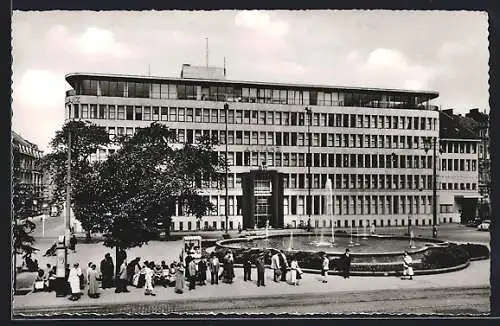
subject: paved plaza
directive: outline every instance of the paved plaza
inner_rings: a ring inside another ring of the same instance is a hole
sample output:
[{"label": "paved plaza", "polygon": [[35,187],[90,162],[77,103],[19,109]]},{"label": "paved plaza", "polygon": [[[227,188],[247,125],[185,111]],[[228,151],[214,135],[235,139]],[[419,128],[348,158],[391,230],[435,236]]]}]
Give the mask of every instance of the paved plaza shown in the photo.
[{"label": "paved plaza", "polygon": [[[304,274],[299,286],[273,282],[271,269],[266,270],[265,281],[266,287],[256,287],[256,269],[252,270],[252,282],[243,282],[243,269],[235,268],[236,277],[233,284],[226,284],[198,286],[192,291],[187,290],[182,294],[176,294],[173,288],[155,287],[156,297],[144,296],[144,289],[139,289],[129,286],[130,293],[115,294],[113,289],[102,290],[100,299],[91,299],[85,293],[77,303],[64,298],[57,298],[54,292],[50,293],[44,292],[15,295],[13,305],[14,313],[39,311],[45,309],[56,311],[81,308],[90,311],[94,308],[115,305],[123,305],[154,304],[182,301],[186,304],[192,302],[192,311],[200,309],[200,302],[225,302],[234,304],[239,300],[254,298],[257,302],[262,298],[268,300],[276,297],[293,298],[321,297],[330,299],[307,309],[297,302],[296,312],[340,312],[341,302],[337,308],[329,306],[333,298],[347,300],[356,294],[360,299],[351,303],[360,302],[360,306],[352,311],[359,311],[363,306],[362,302],[374,302],[381,298],[390,299],[396,304],[399,297],[403,302],[406,295],[416,300],[421,297],[442,296],[439,302],[444,306],[451,303],[449,296],[453,293],[454,300],[462,299],[456,305],[476,305],[473,311],[485,313],[489,311],[489,290],[490,260],[474,261],[466,269],[449,273],[417,276],[413,281],[403,280],[397,277],[353,277],[346,279],[332,275],[327,284],[321,283],[319,274]],[[130,259],[140,256],[142,260],[152,260],[156,262],[164,260],[168,263],[179,258],[182,246],[182,241],[153,241],[146,245],[128,250],[127,254]],[[89,261],[99,264],[105,253],[110,252],[114,258],[114,249],[105,247],[99,243],[81,243],[77,244],[77,253],[69,253],[69,263],[78,262],[84,268]],[[55,264],[56,257],[41,257],[55,240],[51,235],[44,238],[37,235],[37,246],[42,250],[37,256],[40,268],[47,263]],[[467,239],[471,237],[476,241],[468,241],[487,244],[489,240],[489,234],[466,228],[457,227],[448,233],[455,238],[460,230],[465,235],[461,238]],[[252,308],[242,303],[233,309],[239,312],[252,312]],[[287,301],[288,308],[280,311],[293,312],[292,301]],[[412,312],[411,306],[400,306],[401,312]],[[430,307],[422,312],[432,313],[436,307]],[[59,225],[59,219],[53,219],[53,225]],[[474,291],[468,300],[466,291]]]}]

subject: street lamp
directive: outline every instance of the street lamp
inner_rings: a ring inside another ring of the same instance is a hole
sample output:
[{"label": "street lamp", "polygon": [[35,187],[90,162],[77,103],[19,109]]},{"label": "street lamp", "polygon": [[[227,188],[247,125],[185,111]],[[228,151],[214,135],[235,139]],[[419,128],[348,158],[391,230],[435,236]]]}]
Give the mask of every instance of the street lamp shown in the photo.
[{"label": "street lamp", "polygon": [[228,200],[228,112],[229,106],[226,102],[224,105],[225,117],[225,162],[226,160],[225,169],[225,229],[226,235],[228,232],[228,207],[229,209]]},{"label": "street lamp", "polygon": [[429,137],[424,139],[424,149],[426,153],[432,148],[433,150],[433,202],[432,207],[433,217],[432,232],[433,238],[437,238],[437,179],[436,171],[437,151],[437,137]]},{"label": "street lamp", "polygon": [[311,188],[312,184],[311,175],[311,166],[312,162],[311,151],[311,135],[310,128],[312,121],[312,112],[311,108],[305,106],[305,110],[307,114],[308,118],[307,130],[308,138],[308,150],[307,157],[306,161],[308,170],[308,194],[307,207],[308,219],[308,223],[310,223],[311,217],[312,200],[311,195]]}]

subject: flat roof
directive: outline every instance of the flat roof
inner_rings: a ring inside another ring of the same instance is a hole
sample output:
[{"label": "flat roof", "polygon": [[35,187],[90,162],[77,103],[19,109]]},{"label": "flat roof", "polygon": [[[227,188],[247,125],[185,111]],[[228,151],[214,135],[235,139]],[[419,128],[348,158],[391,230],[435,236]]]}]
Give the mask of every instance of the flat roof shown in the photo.
[{"label": "flat roof", "polygon": [[330,90],[335,90],[354,91],[372,93],[387,93],[425,96],[431,99],[437,98],[440,94],[436,91],[428,91],[424,90],[420,91],[413,90],[395,89],[356,87],[338,86],[328,85],[302,84],[290,83],[264,82],[254,81],[230,80],[208,79],[183,78],[152,76],[136,75],[112,74],[75,72],[73,73],[66,74],[65,79],[72,87],[74,82],[85,78],[94,79],[102,78],[103,79],[119,79],[140,81],[163,82],[183,82],[203,84],[212,84],[237,85],[258,86],[270,88],[273,87],[284,88]]}]

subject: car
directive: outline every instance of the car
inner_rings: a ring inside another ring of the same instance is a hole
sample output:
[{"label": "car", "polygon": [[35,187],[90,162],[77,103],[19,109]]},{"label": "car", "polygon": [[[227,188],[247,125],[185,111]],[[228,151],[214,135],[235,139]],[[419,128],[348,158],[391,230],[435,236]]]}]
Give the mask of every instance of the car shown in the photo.
[{"label": "car", "polygon": [[477,229],[481,231],[488,231],[490,227],[491,221],[492,220],[484,220],[482,223],[477,226]]},{"label": "car", "polygon": [[476,227],[482,223],[482,220],[480,218],[476,218],[472,220],[471,221],[470,219],[466,225],[468,227]]}]

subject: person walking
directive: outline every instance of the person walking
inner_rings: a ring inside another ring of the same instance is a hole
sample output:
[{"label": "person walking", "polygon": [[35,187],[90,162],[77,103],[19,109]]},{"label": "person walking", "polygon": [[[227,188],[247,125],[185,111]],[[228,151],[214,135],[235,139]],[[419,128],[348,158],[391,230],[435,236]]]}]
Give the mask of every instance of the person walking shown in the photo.
[{"label": "person walking", "polygon": [[216,253],[212,252],[211,255],[209,262],[209,266],[211,277],[211,284],[214,285],[214,284],[218,285],[219,275],[220,263],[218,257],[214,254]]},{"label": "person walking", "polygon": [[95,264],[91,264],[90,269],[88,273],[88,283],[89,287],[88,290],[88,294],[90,298],[96,298],[100,297],[98,279],[99,281],[99,275],[96,269],[96,265]]},{"label": "person walking", "polygon": [[70,238],[69,244],[69,248],[74,252],[72,253],[76,253],[76,247],[77,241],[76,237],[73,232]]},{"label": "person walking", "polygon": [[280,266],[281,272],[281,279],[280,279],[282,282],[286,282],[286,278],[288,269],[289,268],[286,256],[285,255],[283,250],[281,250],[278,257],[279,257]]},{"label": "person walking", "polygon": [[75,301],[79,299],[80,297],[80,278],[78,274],[79,264],[77,263],[76,262],[70,270],[68,278],[68,281],[70,285],[71,291],[71,295],[70,300]]},{"label": "person walking", "polygon": [[264,286],[265,286],[264,280],[265,270],[265,258],[264,254],[260,254],[257,258],[256,260],[257,274],[257,287]]},{"label": "person walking", "polygon": [[103,289],[112,288],[113,286],[114,262],[110,254],[111,253],[105,253],[105,258],[101,261],[100,266],[100,270],[102,277],[102,287]]},{"label": "person walking", "polygon": [[179,294],[182,294],[184,290],[185,287],[184,268],[182,261],[182,259],[180,262],[176,264],[176,273],[175,288],[175,292]]},{"label": "person walking", "polygon": [[118,293],[125,292],[123,293],[130,292],[127,288],[127,264],[126,260],[123,260],[122,264],[120,266],[118,277],[116,281],[116,286],[115,293]]},{"label": "person walking", "polygon": [[224,262],[223,281],[226,283],[232,283],[234,278],[234,257],[231,250],[229,250],[224,258]]},{"label": "person walking", "polygon": [[157,296],[153,292],[153,278],[154,272],[152,268],[153,262],[150,263],[145,265],[145,295]]},{"label": "person walking", "polygon": [[323,276],[322,283],[327,283],[327,277],[329,269],[329,260],[326,254],[324,253],[322,257],[322,273],[321,275]]},{"label": "person walking", "polygon": [[238,224],[238,233],[241,234],[242,233],[242,229],[240,221]]},{"label": "person walking", "polygon": [[207,261],[205,256],[203,256],[198,263],[198,268],[199,284],[202,285],[206,285],[207,273]]},{"label": "person walking", "polygon": [[279,252],[277,251],[271,258],[271,267],[273,270],[273,278],[274,282],[279,282],[281,271],[280,267],[280,263]]},{"label": "person walking", "polygon": [[247,253],[244,255],[243,262],[244,280],[245,281],[251,281],[251,270],[252,266],[251,258],[249,253]]},{"label": "person walking", "polygon": [[370,232],[373,236],[375,233],[375,222],[373,222],[370,227]]},{"label": "person walking", "polygon": [[404,252],[403,261],[403,275],[402,279],[406,279],[407,274],[409,276],[409,280],[413,280],[414,271],[413,270],[412,264],[413,262],[411,257],[407,251]]},{"label": "person walking", "polygon": [[345,278],[343,279],[350,278],[351,261],[353,259],[351,258],[349,249],[347,248],[346,247],[345,252],[342,256],[342,276]]},{"label": "person walking", "polygon": [[198,267],[196,262],[195,259],[192,259],[189,263],[188,267],[189,271],[189,290],[194,290],[196,285],[196,276]]},{"label": "person walking", "polygon": [[295,256],[294,256],[291,261],[290,265],[291,271],[291,284],[295,286],[297,286],[299,285],[299,281],[298,280],[301,273],[301,270],[298,264],[298,262]]}]

